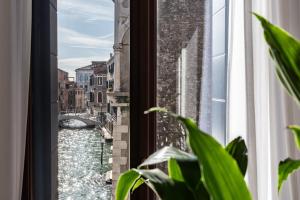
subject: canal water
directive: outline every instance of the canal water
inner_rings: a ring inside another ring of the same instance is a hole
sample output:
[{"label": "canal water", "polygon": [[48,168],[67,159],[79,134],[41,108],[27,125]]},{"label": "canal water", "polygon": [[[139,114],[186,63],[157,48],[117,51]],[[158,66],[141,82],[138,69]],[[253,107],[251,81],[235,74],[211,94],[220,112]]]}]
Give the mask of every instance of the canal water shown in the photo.
[{"label": "canal water", "polygon": [[103,154],[103,165],[101,165],[101,140],[103,140],[98,129],[92,130],[83,129],[73,130],[63,129],[59,131],[58,138],[58,199],[63,200],[111,200],[112,190],[112,186],[105,183],[105,178],[106,172],[111,170],[112,166],[109,164],[109,160],[112,156],[111,144],[107,143],[104,143]]}]

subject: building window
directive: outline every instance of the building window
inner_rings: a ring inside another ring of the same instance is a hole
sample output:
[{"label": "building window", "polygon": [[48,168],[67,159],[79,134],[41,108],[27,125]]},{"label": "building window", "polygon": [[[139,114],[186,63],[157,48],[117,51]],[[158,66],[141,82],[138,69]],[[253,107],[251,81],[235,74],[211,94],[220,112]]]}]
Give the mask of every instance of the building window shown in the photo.
[{"label": "building window", "polygon": [[[188,1],[173,1],[157,0],[157,97],[157,104],[181,115],[192,118],[197,122],[201,129],[212,135],[220,142],[225,144],[226,138],[227,67],[227,20],[228,16],[227,11],[226,0],[216,1],[210,1],[207,4],[200,0],[196,0],[191,3]],[[157,114],[157,149],[167,145],[171,145],[185,150],[185,135],[180,124],[173,120]],[[207,23],[206,18],[212,19],[212,23]],[[207,12],[209,16],[204,16]]]},{"label": "building window", "polygon": [[94,93],[92,92],[90,92],[90,102],[94,102]]},{"label": "building window", "polygon": [[103,101],[103,96],[102,92],[98,92],[98,103],[102,103]]},{"label": "building window", "polygon": [[109,64],[109,73],[112,74],[114,73],[114,64],[113,62],[110,66]]},{"label": "building window", "polygon": [[99,86],[102,86],[103,84],[103,77],[98,77],[97,80]]},{"label": "building window", "polygon": [[94,77],[92,76],[90,76],[90,86],[93,86],[94,84]]}]

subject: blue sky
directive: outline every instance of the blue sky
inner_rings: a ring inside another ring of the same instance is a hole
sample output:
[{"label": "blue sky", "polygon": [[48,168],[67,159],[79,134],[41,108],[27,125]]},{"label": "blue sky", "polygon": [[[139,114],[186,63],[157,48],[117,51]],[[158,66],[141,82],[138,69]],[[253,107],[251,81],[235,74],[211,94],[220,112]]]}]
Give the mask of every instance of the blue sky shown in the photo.
[{"label": "blue sky", "polygon": [[114,40],[114,3],[110,0],[58,0],[58,67],[70,73],[69,76],[75,76],[74,69],[90,64],[91,61],[97,61],[108,60],[110,53],[114,51],[112,48]]}]

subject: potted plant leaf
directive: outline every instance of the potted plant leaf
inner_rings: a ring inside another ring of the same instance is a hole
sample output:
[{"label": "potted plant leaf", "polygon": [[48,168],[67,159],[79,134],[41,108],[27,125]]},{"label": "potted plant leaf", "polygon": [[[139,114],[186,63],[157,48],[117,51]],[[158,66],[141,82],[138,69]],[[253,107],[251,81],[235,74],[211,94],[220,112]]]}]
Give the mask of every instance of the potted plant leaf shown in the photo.
[{"label": "potted plant leaf", "polygon": [[[264,30],[265,39],[269,46],[269,50],[271,57],[277,62],[276,68],[276,72],[278,77],[282,84],[285,88],[290,96],[300,105],[300,44],[299,40],[295,38],[290,34],[284,30],[279,27],[272,24],[267,20],[258,14],[254,14],[261,23]],[[279,163],[278,176],[278,191],[280,191],[282,185],[285,180],[300,167],[300,159],[295,159],[287,158]],[[294,135],[295,140],[298,150],[300,150],[300,126],[294,125],[288,126],[288,127]]]},{"label": "potted plant leaf", "polygon": [[[234,140],[225,147],[224,147],[211,136],[205,133],[198,128],[194,120],[177,115],[161,108],[153,108],[146,112],[161,112],[177,119],[185,128],[187,135],[187,145],[192,152],[185,152],[173,147],[164,147],[148,157],[137,169],[132,169],[122,174],[118,181],[115,194],[116,200],[123,200],[127,198],[128,194],[138,188],[140,185],[145,184],[154,191],[160,199],[169,200],[184,199],[191,200],[202,199],[200,200],[211,199],[219,200],[230,199],[242,199],[244,200],[251,199],[251,195],[244,180],[244,176],[246,172],[248,160],[247,155],[247,149],[244,140],[240,137]],[[164,162],[168,162],[168,175],[159,169],[148,169],[148,166],[158,164]]]}]

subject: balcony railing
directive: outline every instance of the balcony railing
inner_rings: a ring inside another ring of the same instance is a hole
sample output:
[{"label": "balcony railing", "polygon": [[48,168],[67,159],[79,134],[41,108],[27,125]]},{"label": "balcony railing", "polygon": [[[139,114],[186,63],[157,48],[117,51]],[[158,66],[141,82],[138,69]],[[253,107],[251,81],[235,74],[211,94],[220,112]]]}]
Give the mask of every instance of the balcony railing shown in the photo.
[{"label": "balcony railing", "polygon": [[117,120],[117,118],[115,114],[107,113],[106,114],[107,120],[110,122],[116,122]]}]

